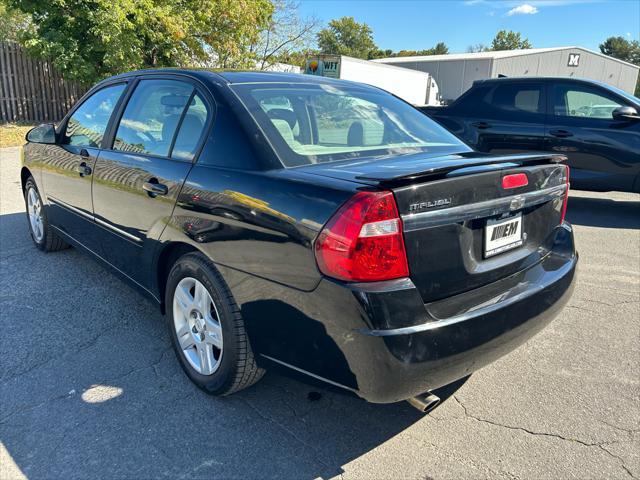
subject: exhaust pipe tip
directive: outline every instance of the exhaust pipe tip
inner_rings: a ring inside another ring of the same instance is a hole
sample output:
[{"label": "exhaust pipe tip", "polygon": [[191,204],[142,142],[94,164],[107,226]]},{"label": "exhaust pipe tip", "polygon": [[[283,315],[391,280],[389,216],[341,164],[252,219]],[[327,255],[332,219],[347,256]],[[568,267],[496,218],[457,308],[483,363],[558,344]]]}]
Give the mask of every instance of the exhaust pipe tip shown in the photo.
[{"label": "exhaust pipe tip", "polygon": [[407,399],[407,402],[420,411],[424,413],[428,413],[434,409],[440,402],[440,398],[434,394],[429,392],[425,392],[427,393],[418,396]]}]

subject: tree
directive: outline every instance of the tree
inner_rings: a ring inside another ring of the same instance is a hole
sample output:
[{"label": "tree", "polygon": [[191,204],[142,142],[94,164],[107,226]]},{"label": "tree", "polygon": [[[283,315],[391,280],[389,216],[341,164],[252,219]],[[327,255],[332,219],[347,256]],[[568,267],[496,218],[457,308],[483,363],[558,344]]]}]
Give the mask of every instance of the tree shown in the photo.
[{"label": "tree", "polygon": [[479,44],[471,45],[469,46],[466,51],[468,53],[476,53],[490,51],[490,48],[486,46],[486,45],[482,43],[477,43]]},{"label": "tree", "polygon": [[601,53],[636,65],[640,65],[640,42],[636,40],[631,41],[624,38],[624,37],[619,36],[617,37],[609,37],[601,44],[599,46]]},{"label": "tree", "polygon": [[491,44],[491,50],[496,51],[504,50],[527,49],[532,48],[532,45],[527,38],[522,38],[519,32],[500,30],[496,35]]},{"label": "tree", "polygon": [[4,0],[0,0],[0,41],[17,41],[20,33],[32,28],[29,16],[24,14],[20,11],[7,5]]},{"label": "tree", "polygon": [[[620,36],[616,37],[609,37],[601,44],[599,46],[601,53],[636,65],[640,66],[640,42],[636,40],[630,41]],[[635,91],[635,96],[640,97],[640,78],[638,80]]]},{"label": "tree", "polygon": [[369,57],[373,58],[394,57],[422,56],[435,55],[444,55],[449,53],[449,50],[447,46],[444,42],[439,42],[433,47],[429,49],[419,50],[401,50],[397,52],[393,52],[392,50],[377,50],[374,54]]},{"label": "tree", "polygon": [[224,67],[246,67],[254,65],[255,56],[250,50],[251,45],[256,43],[260,31],[266,27],[273,11],[273,6],[269,0],[182,0],[175,2],[168,0],[61,0],[45,2],[38,0],[8,0],[8,6],[29,16],[33,28],[22,30],[18,36],[21,42],[32,55],[50,58],[56,67],[71,79],[90,82],[115,73],[145,67],[214,65]]},{"label": "tree", "polygon": [[439,42],[431,49],[427,50],[427,53],[424,53],[424,55],[444,55],[449,53],[449,50],[447,45],[443,42]]},{"label": "tree", "polygon": [[[260,32],[259,38],[256,44],[252,46],[252,51],[256,52],[258,63],[257,68],[263,70],[278,62],[290,63],[290,59],[298,52],[309,52],[314,37],[320,21],[315,17],[300,18],[298,14],[298,4],[290,0],[273,0],[274,11],[264,30]],[[299,64],[297,58],[293,64]]]},{"label": "tree", "polygon": [[328,28],[322,29],[317,35],[318,46],[321,53],[344,55],[364,59],[373,58],[379,50],[374,42],[371,28],[365,23],[357,23],[353,17],[343,17],[329,22]]}]

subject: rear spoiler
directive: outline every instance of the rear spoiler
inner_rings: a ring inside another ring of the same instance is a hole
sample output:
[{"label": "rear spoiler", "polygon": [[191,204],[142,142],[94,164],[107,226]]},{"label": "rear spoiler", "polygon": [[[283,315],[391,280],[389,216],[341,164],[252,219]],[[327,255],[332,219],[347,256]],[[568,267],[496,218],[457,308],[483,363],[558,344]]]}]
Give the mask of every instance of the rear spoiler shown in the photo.
[{"label": "rear spoiler", "polygon": [[443,177],[459,171],[461,175],[465,174],[477,173],[482,170],[491,169],[487,167],[504,168],[555,163],[561,163],[567,160],[567,156],[554,154],[536,154],[492,155],[471,152],[466,154],[444,157],[440,157],[434,161],[425,160],[419,165],[420,169],[414,168],[403,168],[374,171],[354,177],[358,180],[377,182],[381,184],[410,182],[419,179],[434,179],[434,177]]}]

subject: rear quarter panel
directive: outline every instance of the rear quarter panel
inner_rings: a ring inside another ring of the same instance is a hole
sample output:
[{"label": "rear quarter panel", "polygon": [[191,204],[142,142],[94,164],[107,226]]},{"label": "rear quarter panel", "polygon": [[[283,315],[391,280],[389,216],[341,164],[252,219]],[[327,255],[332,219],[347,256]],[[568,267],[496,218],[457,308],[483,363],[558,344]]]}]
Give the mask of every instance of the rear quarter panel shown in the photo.
[{"label": "rear quarter panel", "polygon": [[310,291],[316,287],[320,279],[313,252],[313,242],[324,224],[343,202],[353,194],[355,184],[282,170],[265,172],[247,172],[197,164],[192,170],[179,195],[173,215],[162,237],[161,242],[181,241],[191,243],[220,266],[296,289]]}]

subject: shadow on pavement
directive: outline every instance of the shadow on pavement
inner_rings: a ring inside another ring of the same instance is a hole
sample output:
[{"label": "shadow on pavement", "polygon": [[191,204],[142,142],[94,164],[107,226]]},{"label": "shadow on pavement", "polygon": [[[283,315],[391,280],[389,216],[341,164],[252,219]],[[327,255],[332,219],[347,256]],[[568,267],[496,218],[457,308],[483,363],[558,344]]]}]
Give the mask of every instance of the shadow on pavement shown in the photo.
[{"label": "shadow on pavement", "polygon": [[[154,306],[75,248],[47,255],[31,246],[24,213],[0,216],[1,261],[0,290],[0,326],[2,330],[0,376],[0,451],[0,461],[5,460],[0,471],[9,478],[22,473],[29,478],[291,478],[325,478],[340,474],[344,465],[359,458],[418,422],[435,422],[404,402],[390,405],[372,405],[352,396],[300,382],[276,372],[269,372],[256,386],[228,397],[214,398],[198,390],[183,374],[171,349],[164,318]],[[438,392],[445,401],[465,380]]]},{"label": "shadow on pavement", "polygon": [[573,224],[596,227],[634,229],[640,229],[640,201],[628,201],[607,199],[591,197],[579,197],[571,196],[568,203],[567,216],[568,221]]}]

